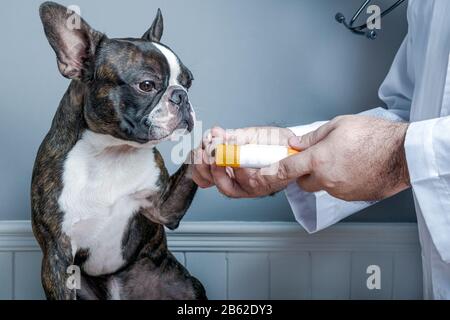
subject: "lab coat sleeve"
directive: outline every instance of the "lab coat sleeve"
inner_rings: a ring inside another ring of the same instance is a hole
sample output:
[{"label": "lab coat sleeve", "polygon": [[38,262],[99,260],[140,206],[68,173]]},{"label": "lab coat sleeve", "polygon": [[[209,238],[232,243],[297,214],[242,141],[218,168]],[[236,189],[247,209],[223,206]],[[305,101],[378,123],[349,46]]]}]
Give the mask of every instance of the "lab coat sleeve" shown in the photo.
[{"label": "lab coat sleeve", "polygon": [[[292,210],[297,221],[304,227],[307,232],[312,233],[319,231],[375,203],[376,202],[348,202],[333,197],[324,191],[309,193],[301,189],[296,183],[291,183],[286,190],[286,195]],[[408,69],[407,58],[410,38],[406,37],[401,46],[396,56],[392,66],[385,80],[381,86],[379,92],[380,97],[386,104],[388,109],[382,108],[377,108],[361,113],[364,115],[372,116],[386,119],[392,121],[408,121],[413,90],[413,86],[411,78],[411,74]],[[290,128],[296,135],[301,136],[316,129],[326,122],[316,122],[308,125]]]},{"label": "lab coat sleeve", "polygon": [[[304,228],[307,232],[312,233],[316,232],[336,223],[349,216],[368,207],[377,202],[349,202],[335,198],[324,191],[310,193],[303,190],[294,182],[287,187],[285,192],[294,215],[296,219]],[[395,113],[382,108],[377,108],[360,113],[364,115],[388,119],[392,121],[402,121],[403,119]],[[317,122],[308,125],[288,128],[298,136],[300,136],[315,130],[327,121]]]},{"label": "lab coat sleeve", "polygon": [[411,57],[411,39],[408,34],[403,41],[398,51],[388,74],[381,86],[379,90],[379,97],[386,105],[389,112],[399,117],[404,121],[409,121],[412,100],[414,92],[414,73],[411,66],[412,64],[408,62],[408,57]]},{"label": "lab coat sleeve", "polygon": [[445,262],[450,263],[450,151],[450,117],[444,117],[429,120],[411,123],[408,129],[405,141],[405,148],[408,168],[412,187],[416,202],[419,206],[434,244],[441,257]]}]

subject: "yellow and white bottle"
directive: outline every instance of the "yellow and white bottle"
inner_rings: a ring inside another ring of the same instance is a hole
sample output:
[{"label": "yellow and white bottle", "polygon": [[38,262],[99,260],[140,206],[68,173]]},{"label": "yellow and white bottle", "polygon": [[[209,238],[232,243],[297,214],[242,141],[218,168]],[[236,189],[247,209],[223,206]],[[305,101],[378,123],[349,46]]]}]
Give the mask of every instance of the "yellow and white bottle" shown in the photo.
[{"label": "yellow and white bottle", "polygon": [[298,153],[299,151],[285,146],[271,145],[259,145],[255,144],[239,145],[220,144],[215,147],[215,162],[217,166],[225,167],[246,168],[262,168],[267,167],[287,157]]}]

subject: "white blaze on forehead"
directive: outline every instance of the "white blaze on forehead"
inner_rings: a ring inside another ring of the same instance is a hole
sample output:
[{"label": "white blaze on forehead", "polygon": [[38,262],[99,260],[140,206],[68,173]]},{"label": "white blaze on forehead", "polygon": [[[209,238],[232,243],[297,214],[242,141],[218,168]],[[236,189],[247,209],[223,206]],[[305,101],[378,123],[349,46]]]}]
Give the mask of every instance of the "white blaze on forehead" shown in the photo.
[{"label": "white blaze on forehead", "polygon": [[170,68],[170,72],[169,85],[170,86],[176,85],[181,86],[181,85],[178,80],[179,77],[181,73],[181,69],[179,61],[175,54],[169,49],[157,43],[153,43],[160,51],[166,58],[168,62]]}]

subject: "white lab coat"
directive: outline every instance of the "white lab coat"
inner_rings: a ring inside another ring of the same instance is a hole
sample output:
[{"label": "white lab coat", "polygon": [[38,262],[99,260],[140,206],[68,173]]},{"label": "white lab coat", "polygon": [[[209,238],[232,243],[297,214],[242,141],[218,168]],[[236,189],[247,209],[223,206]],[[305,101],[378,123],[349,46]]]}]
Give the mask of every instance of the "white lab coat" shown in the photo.
[{"label": "white lab coat", "polygon": [[[378,108],[365,113],[387,118],[396,121],[411,121],[406,137],[405,146],[407,161],[414,197],[422,252],[424,291],[424,299],[450,299],[450,68],[449,64],[450,42],[450,0],[410,0],[408,8],[408,33],[397,54],[390,70],[379,91],[379,96],[387,104],[387,109]],[[325,192],[308,193],[300,189],[296,184],[292,184],[285,191],[297,221],[310,233],[319,231],[366,207],[371,204],[364,202],[346,202],[332,197]],[[310,125],[291,128],[297,135],[301,135],[318,127],[323,123],[315,123]]]}]

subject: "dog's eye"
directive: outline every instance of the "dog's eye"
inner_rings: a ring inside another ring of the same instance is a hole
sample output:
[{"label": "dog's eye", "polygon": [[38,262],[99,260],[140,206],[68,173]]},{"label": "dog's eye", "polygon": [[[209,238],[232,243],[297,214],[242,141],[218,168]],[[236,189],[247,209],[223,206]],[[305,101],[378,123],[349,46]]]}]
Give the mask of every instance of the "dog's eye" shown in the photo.
[{"label": "dog's eye", "polygon": [[155,87],[155,83],[154,82],[150,80],[148,80],[141,82],[139,85],[139,89],[144,92],[148,92],[152,91]]}]

